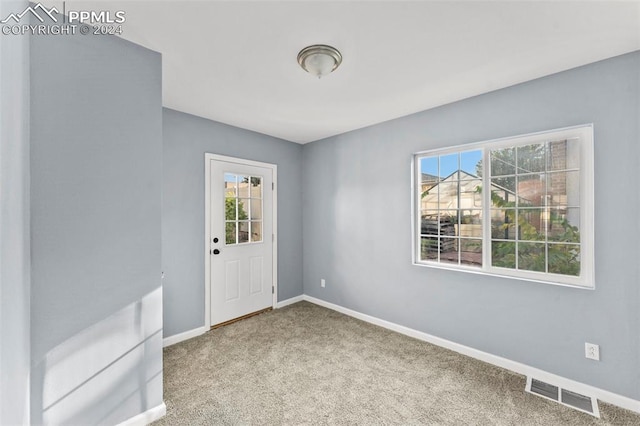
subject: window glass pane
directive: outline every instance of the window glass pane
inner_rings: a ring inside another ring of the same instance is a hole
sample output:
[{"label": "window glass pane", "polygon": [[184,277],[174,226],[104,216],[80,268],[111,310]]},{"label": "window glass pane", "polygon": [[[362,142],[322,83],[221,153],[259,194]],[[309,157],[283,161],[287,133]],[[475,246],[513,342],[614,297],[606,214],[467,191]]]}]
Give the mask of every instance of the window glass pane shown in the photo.
[{"label": "window glass pane", "polygon": [[258,221],[252,221],[251,223],[250,221],[251,227],[251,242],[261,242],[262,240],[262,222]]},{"label": "window glass pane", "polygon": [[458,206],[458,196],[459,182],[457,181],[446,180],[439,183],[438,187],[439,195],[439,207],[442,209],[456,209]]},{"label": "window glass pane", "polygon": [[231,244],[235,244],[236,242],[236,223],[234,222],[226,222],[225,227],[225,244],[229,245]]},{"label": "window glass pane", "polygon": [[475,179],[481,175],[482,165],[482,150],[477,150],[475,151],[467,151],[460,154],[460,180],[471,179]]},{"label": "window glass pane", "polygon": [[250,177],[248,176],[239,176],[238,179],[238,197],[244,198],[248,198],[249,196],[249,188],[250,184],[249,183]]},{"label": "window glass pane", "polygon": [[501,267],[514,269],[516,266],[516,243],[507,241],[492,241],[492,266],[497,267]]},{"label": "window glass pane", "polygon": [[459,235],[465,237],[469,237],[482,238],[482,210],[460,210],[460,218]]},{"label": "window glass pane", "polygon": [[495,239],[499,239],[512,240],[516,238],[516,213],[515,209],[492,209],[491,214],[491,236]]},{"label": "window glass pane", "polygon": [[575,138],[573,139],[550,142],[547,148],[547,170],[558,170],[577,169],[579,168],[581,153],[579,139]]},{"label": "window glass pane", "polygon": [[432,157],[424,157],[420,159],[420,165],[421,181],[424,183],[429,183],[434,184],[439,181],[438,160],[437,155]]},{"label": "window glass pane", "polygon": [[518,207],[544,206],[545,192],[545,174],[533,174],[535,175],[519,176],[517,180],[517,187]]},{"label": "window glass pane", "polygon": [[439,185],[423,184],[421,190],[420,196],[421,210],[437,210],[439,207]]},{"label": "window glass pane", "polygon": [[553,141],[548,143],[547,150],[547,170],[567,170],[567,141],[563,140],[561,141]]},{"label": "window glass pane", "polygon": [[545,209],[519,209],[517,213],[518,235],[518,240],[529,241],[545,241]]},{"label": "window glass pane", "polygon": [[535,144],[520,146],[516,148],[517,156],[517,174],[523,174],[541,172],[545,171],[546,161],[546,154],[545,143],[538,144]]},{"label": "window glass pane", "polygon": [[[582,283],[574,277],[591,277],[582,270],[589,262],[581,262],[582,244],[592,244],[592,232],[581,234],[581,221],[588,217],[587,224],[592,224],[591,212],[584,209],[586,201],[591,211],[592,191],[580,168],[584,161],[591,165],[592,151],[592,130],[587,127],[575,130],[568,129],[514,138],[511,147],[506,139],[474,145],[474,150],[449,150],[446,154],[436,151],[416,159],[418,170],[415,181],[417,205],[417,259],[451,265],[482,266],[483,252],[491,264],[485,267],[505,268],[501,274],[527,279],[547,273],[552,274],[546,279],[552,282],[571,284]],[[483,239],[485,235],[490,236],[489,242]],[[249,220],[254,220],[253,210]],[[564,280],[559,275],[568,276]]]},{"label": "window glass pane", "polygon": [[249,242],[250,227],[249,222],[239,222],[238,225],[238,243],[244,243]]},{"label": "window glass pane", "polygon": [[260,199],[251,199],[250,215],[250,219],[254,220],[261,219],[262,219],[262,200]]},{"label": "window glass pane", "polygon": [[580,243],[580,208],[569,208],[567,209],[549,209],[548,213],[549,217],[549,221],[547,227],[548,241]]},{"label": "window glass pane", "polygon": [[237,203],[238,209],[238,215],[237,219],[240,220],[244,220],[248,219],[249,200],[247,199],[238,199],[238,205]]},{"label": "window glass pane", "polygon": [[481,192],[482,182],[480,179],[475,178],[475,179],[460,181],[459,186],[459,209],[465,209],[482,208],[482,196]]},{"label": "window glass pane", "polygon": [[582,144],[579,138],[571,138],[566,141],[566,145],[567,169],[579,169],[581,161],[582,155]]},{"label": "window glass pane", "polygon": [[440,157],[440,179],[458,180],[458,173],[459,166],[458,161],[459,157],[457,153],[441,156]]},{"label": "window glass pane", "polygon": [[421,234],[426,235],[439,235],[440,231],[439,224],[438,211],[428,210],[423,211],[421,219]]},{"label": "window glass pane", "polygon": [[579,171],[571,171],[569,172],[561,172],[549,173],[547,176],[547,202],[549,206],[580,206],[579,193]]},{"label": "window glass pane", "polygon": [[458,238],[440,237],[440,263],[451,263],[458,264]]},{"label": "window glass pane", "polygon": [[438,260],[438,248],[439,246],[438,237],[426,237],[422,236],[421,239],[421,251],[420,256],[421,260]]},{"label": "window glass pane", "polygon": [[550,244],[548,247],[548,272],[552,273],[576,276],[580,276],[580,246],[573,244]]},{"label": "window glass pane", "polygon": [[498,176],[511,175],[515,174],[515,148],[506,148],[494,150],[490,150],[491,172],[491,176]]},{"label": "window glass pane", "polygon": [[495,178],[491,180],[491,193],[492,205],[499,207],[504,207],[515,206],[516,192],[516,177],[509,177]]},{"label": "window glass pane", "polygon": [[460,239],[460,263],[465,265],[480,266],[482,265],[482,239]]},{"label": "window glass pane", "polygon": [[440,235],[445,236],[454,236],[458,235],[457,233],[458,219],[458,210],[446,210],[444,211],[440,211],[439,225],[439,229]]},{"label": "window glass pane", "polygon": [[235,220],[236,218],[236,198],[226,198],[225,201],[225,220]]},{"label": "window glass pane", "polygon": [[250,185],[249,190],[251,199],[252,198],[262,198],[262,177],[256,177],[254,176],[250,178]]},{"label": "window glass pane", "polygon": [[545,243],[534,243],[522,242],[518,244],[518,269],[541,272],[545,272],[546,268]]},{"label": "window glass pane", "polygon": [[225,192],[225,196],[228,197],[234,197],[236,196],[237,176],[233,174],[227,173],[225,173],[224,176]]}]

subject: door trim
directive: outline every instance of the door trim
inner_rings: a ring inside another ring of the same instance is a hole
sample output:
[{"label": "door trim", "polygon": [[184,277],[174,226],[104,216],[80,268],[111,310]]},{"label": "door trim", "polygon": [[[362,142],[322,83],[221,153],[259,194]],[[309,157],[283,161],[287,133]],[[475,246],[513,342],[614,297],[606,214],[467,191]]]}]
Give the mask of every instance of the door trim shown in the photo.
[{"label": "door trim", "polygon": [[273,284],[272,303],[272,308],[275,309],[277,304],[278,285],[277,274],[277,256],[278,252],[277,247],[278,238],[277,229],[277,192],[278,188],[277,179],[277,165],[273,164],[220,155],[211,153],[205,153],[205,233],[204,237],[205,243],[204,247],[205,265],[205,290],[204,294],[205,306],[205,314],[204,319],[205,327],[211,327],[211,303],[210,299],[211,291],[211,263],[212,261],[210,252],[211,246],[210,212],[211,195],[210,197],[211,185],[211,172],[210,161],[215,160],[245,165],[267,168],[272,169],[273,195],[273,201],[272,205],[273,213],[272,219],[273,223],[272,227],[273,231],[272,249],[272,280]]}]

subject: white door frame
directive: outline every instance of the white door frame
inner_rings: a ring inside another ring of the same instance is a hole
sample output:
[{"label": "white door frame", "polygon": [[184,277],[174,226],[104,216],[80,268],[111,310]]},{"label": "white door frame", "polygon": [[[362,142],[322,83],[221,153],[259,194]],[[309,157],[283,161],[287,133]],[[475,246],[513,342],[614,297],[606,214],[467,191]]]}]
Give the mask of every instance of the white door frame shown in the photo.
[{"label": "white door frame", "polygon": [[273,283],[272,306],[275,310],[277,303],[277,252],[277,187],[277,165],[273,164],[208,153],[205,153],[205,245],[204,249],[205,259],[205,292],[204,296],[205,304],[205,327],[211,327],[211,303],[210,299],[211,291],[211,265],[212,261],[210,252],[212,239],[211,235],[210,222],[211,209],[210,205],[211,201],[211,172],[210,161],[215,160],[252,166],[267,168],[272,169],[273,195],[273,231],[272,279]]}]

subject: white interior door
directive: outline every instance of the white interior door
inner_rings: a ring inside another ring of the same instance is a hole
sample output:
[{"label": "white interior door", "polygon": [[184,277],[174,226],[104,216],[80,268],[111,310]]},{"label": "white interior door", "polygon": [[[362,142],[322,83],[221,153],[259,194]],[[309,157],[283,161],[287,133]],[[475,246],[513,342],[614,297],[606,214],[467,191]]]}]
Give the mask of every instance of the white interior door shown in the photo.
[{"label": "white interior door", "polygon": [[209,236],[210,276],[210,325],[216,325],[273,306],[273,273],[274,239],[273,219],[274,215],[273,168],[238,162],[209,158],[210,216]]}]

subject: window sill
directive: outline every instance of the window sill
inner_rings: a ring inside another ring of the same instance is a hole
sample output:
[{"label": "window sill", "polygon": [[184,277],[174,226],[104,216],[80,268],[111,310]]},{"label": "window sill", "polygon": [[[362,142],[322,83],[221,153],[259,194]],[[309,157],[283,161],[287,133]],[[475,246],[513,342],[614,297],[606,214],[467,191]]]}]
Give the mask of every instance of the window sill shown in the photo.
[{"label": "window sill", "polygon": [[452,265],[450,266],[437,263],[423,262],[418,262],[414,261],[411,263],[415,266],[438,269],[487,276],[507,279],[517,281],[522,281],[539,283],[557,286],[567,287],[585,290],[595,290],[595,285],[591,285],[553,281],[549,279],[511,275],[506,273],[502,274],[498,272],[490,271],[476,267],[456,265]]}]

